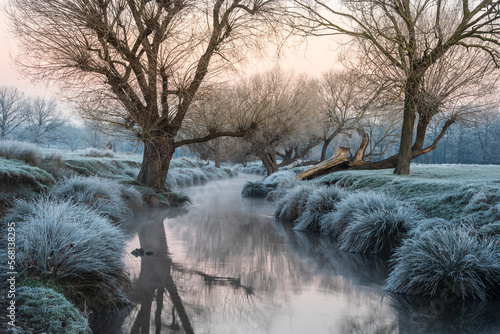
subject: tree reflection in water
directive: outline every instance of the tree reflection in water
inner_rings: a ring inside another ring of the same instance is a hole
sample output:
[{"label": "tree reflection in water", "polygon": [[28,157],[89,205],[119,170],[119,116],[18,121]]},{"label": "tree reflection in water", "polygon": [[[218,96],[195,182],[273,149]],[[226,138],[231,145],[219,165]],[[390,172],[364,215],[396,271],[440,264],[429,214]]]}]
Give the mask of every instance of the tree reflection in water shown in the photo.
[{"label": "tree reflection in water", "polygon": [[[185,276],[199,276],[207,286],[229,286],[236,290],[241,289],[248,296],[252,296],[252,287],[243,286],[238,278],[214,276],[198,270],[189,269],[173,262],[169,252],[163,220],[160,216],[150,218],[150,223],[140,227],[137,232],[141,249],[153,252],[152,256],[142,256],[140,263],[140,274],[134,282],[134,289],[130,295],[131,300],[139,306],[129,330],[124,329],[131,334],[138,334],[153,333],[163,333],[171,331],[176,332],[182,328],[183,332],[187,334],[195,333],[174,278],[176,273]],[[170,311],[164,312],[164,308],[171,304]],[[163,324],[168,316],[168,324]],[[153,307],[156,308],[153,316]]]},{"label": "tree reflection in water", "polygon": [[[147,251],[153,251],[153,255],[130,260],[129,264],[135,287],[129,298],[137,305],[124,317],[120,333],[238,333],[245,334],[340,333],[365,334],[425,333],[449,333],[448,329],[454,328],[453,333],[467,333],[456,329],[461,326],[470,329],[477,321],[464,322],[452,317],[471,317],[486,320],[478,333],[492,333],[499,327],[491,322],[491,312],[469,310],[471,314],[461,313],[449,303],[446,307],[456,313],[447,317],[430,313],[426,309],[383,291],[382,287],[388,272],[387,260],[379,257],[360,255],[338,251],[336,245],[329,238],[292,231],[289,226],[273,221],[272,208],[262,201],[242,201],[238,194],[246,178],[209,184],[203,187],[189,189],[194,205],[183,215],[175,217],[149,217],[132,233],[131,248],[141,247]],[[103,330],[94,332],[110,334],[117,332]]]}]

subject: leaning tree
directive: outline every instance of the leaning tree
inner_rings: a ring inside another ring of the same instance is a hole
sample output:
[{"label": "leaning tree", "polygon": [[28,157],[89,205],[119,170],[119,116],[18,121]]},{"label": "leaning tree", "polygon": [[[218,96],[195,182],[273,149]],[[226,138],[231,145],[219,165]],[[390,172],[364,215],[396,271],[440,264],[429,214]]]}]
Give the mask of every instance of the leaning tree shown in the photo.
[{"label": "leaning tree", "polygon": [[[309,34],[318,35],[341,35],[349,37],[360,46],[359,50],[368,54],[366,58],[382,76],[390,77],[390,81],[401,83],[400,90],[395,96],[403,96],[403,118],[400,142],[399,154],[385,163],[384,168],[395,167],[396,174],[408,174],[410,170],[410,162],[414,157],[424,153],[425,149],[420,146],[424,132],[417,133],[417,140],[413,143],[413,133],[418,114],[421,131],[425,130],[431,115],[438,110],[442,97],[427,94],[424,87],[426,75],[433,68],[447,65],[443,58],[452,59],[463,50],[476,51],[487,57],[478,57],[477,62],[482,61],[481,66],[487,70],[500,65],[500,1],[485,0],[479,1],[457,0],[346,0],[340,1],[318,0],[295,0],[296,8],[290,15],[296,19],[293,23],[295,27]],[[476,75],[461,67],[444,67],[448,73]],[[450,126],[451,121],[444,125]]]},{"label": "leaning tree", "polygon": [[248,129],[241,128],[228,131],[212,131],[199,137],[178,139],[177,135],[196,95],[209,75],[244,58],[246,50],[259,48],[259,44],[273,34],[273,16],[278,14],[280,1],[264,0],[211,0],[207,1],[185,0],[10,0],[6,11],[10,19],[10,27],[18,40],[20,49],[19,63],[28,75],[38,79],[48,79],[63,83],[72,100],[79,102],[79,109],[84,117],[125,129],[133,133],[145,146],[143,161],[138,180],[157,189],[163,189],[171,158],[176,148],[183,145],[206,141],[222,136],[242,136]]}]

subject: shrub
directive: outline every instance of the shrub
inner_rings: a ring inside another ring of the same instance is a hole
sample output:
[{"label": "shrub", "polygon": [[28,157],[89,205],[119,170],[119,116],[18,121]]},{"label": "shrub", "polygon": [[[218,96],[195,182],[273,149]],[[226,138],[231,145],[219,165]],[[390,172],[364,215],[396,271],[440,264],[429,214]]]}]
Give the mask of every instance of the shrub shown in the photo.
[{"label": "shrub", "polygon": [[469,298],[485,300],[500,287],[500,251],[498,245],[491,240],[478,238],[461,227],[430,230],[405,241],[401,247],[397,250],[392,259],[394,266],[386,282],[385,288],[389,291],[398,293],[427,295],[432,297],[436,296],[441,298],[456,297],[463,299]]},{"label": "shrub", "polygon": [[242,197],[247,198],[265,198],[269,192],[270,190],[263,182],[259,181],[251,182],[253,181],[247,181],[244,185],[241,193]]},{"label": "shrub", "polygon": [[115,157],[115,153],[112,151],[108,149],[88,148],[86,148],[82,153],[81,155],[88,157],[102,157],[113,158]]},{"label": "shrub", "polygon": [[323,186],[314,190],[308,199],[303,212],[297,219],[297,223],[294,229],[300,231],[308,231],[319,232],[320,229],[319,220],[325,213],[334,211],[339,201],[345,196],[345,192],[341,189],[335,186],[327,187]]},{"label": "shrub", "polygon": [[47,197],[42,197],[37,200],[18,200],[15,204],[15,208],[4,218],[7,223],[16,223],[17,271],[29,276],[50,281],[63,288],[68,296],[78,303],[85,301],[93,308],[115,306],[125,301],[119,292],[130,283],[122,259],[124,247],[124,234],[119,228],[112,225],[109,220],[86,207],[74,204],[66,200],[59,200]]},{"label": "shrub", "polygon": [[109,216],[110,219],[117,223],[121,223],[130,221],[134,215],[133,211],[128,206],[139,208],[143,205],[138,203],[142,201],[140,193],[129,187],[121,184],[117,181],[94,176],[95,177],[77,177],[65,180],[57,184],[53,189],[53,193],[56,197],[69,200],[75,203],[79,203],[91,207],[99,213]]},{"label": "shrub", "polygon": [[7,159],[15,159],[23,161],[30,165],[37,166],[39,165],[43,157],[40,152],[40,148],[33,144],[24,142],[14,141],[0,141],[0,157],[3,157]]},{"label": "shrub", "polygon": [[49,288],[35,287],[22,287],[18,289],[17,302],[20,304],[19,311],[23,318],[31,324],[36,326],[43,331],[55,334],[83,334],[92,333],[86,320],[74,305],[73,305],[61,294]]},{"label": "shrub", "polygon": [[308,199],[314,189],[312,185],[306,183],[293,188],[283,196],[283,198],[278,201],[274,215],[276,218],[284,220],[293,222],[301,215],[305,208]]},{"label": "shrub", "polygon": [[421,214],[415,209],[398,201],[394,200],[393,202],[382,200],[382,205],[374,210],[370,210],[354,212],[352,221],[349,223],[339,238],[339,249],[356,253],[379,253],[388,252],[400,244],[403,238],[411,228],[416,221],[421,218]]}]

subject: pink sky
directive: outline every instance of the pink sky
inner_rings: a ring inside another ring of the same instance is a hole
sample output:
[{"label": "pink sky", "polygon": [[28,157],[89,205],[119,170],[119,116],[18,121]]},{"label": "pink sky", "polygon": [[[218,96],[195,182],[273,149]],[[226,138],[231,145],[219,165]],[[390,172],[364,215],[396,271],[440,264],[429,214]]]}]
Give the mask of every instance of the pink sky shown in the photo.
[{"label": "pink sky", "polygon": [[[287,56],[280,59],[280,65],[285,69],[292,69],[298,73],[304,72],[314,76],[318,76],[322,73],[335,66],[337,61],[337,54],[334,50],[336,45],[324,37],[314,39],[303,45],[298,49],[290,48],[285,51]],[[34,85],[30,83],[29,79],[22,78],[19,72],[13,69],[11,57],[16,55],[15,41],[11,39],[8,33],[5,15],[0,10],[0,85],[15,86],[29,95],[53,96],[56,94],[48,89],[42,84]],[[245,72],[251,73],[272,68],[276,64],[274,60],[266,61],[259,60],[251,62],[245,65]],[[0,6],[3,6],[8,0],[0,0]]]}]

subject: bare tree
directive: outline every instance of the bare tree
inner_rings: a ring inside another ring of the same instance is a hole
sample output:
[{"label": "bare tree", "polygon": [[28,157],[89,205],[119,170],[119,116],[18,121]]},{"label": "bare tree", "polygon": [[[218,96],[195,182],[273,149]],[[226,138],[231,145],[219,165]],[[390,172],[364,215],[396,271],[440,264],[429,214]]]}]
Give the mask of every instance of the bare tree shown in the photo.
[{"label": "bare tree", "polygon": [[31,142],[37,144],[42,144],[51,139],[56,139],[58,134],[57,133],[66,123],[66,121],[62,115],[55,101],[53,100],[48,100],[44,98],[32,98],[28,100],[28,107],[24,116],[26,125],[23,129],[24,137]]},{"label": "bare tree", "polygon": [[165,1],[86,0],[80,1],[55,0],[51,1],[11,0],[8,12],[12,28],[20,43],[21,63],[27,73],[37,78],[64,81],[72,90],[81,93],[74,97],[82,100],[82,113],[86,118],[120,126],[132,132],[145,146],[143,161],[138,180],[157,189],[163,189],[171,158],[176,148],[184,145],[207,141],[222,136],[242,136],[246,131],[214,132],[199,138],[176,139],[195,96],[209,74],[241,60],[249,49],[258,49],[258,44],[272,34],[272,17],[279,8],[280,1],[252,0],[221,0],[201,1],[187,0]]},{"label": "bare tree", "polygon": [[[269,175],[278,171],[277,154],[286,157],[287,151],[293,151],[292,158],[296,160],[304,156],[313,146],[317,145],[320,135],[320,129],[313,114],[319,109],[317,93],[317,82],[304,76],[296,76],[291,73],[286,73],[277,68],[268,72],[257,75],[242,83],[238,88],[235,98],[239,101],[236,105],[237,109],[238,119],[254,121],[257,129],[242,138],[251,145],[251,153],[261,159]],[[278,151],[285,150],[285,154]]]},{"label": "bare tree", "polygon": [[322,142],[323,142],[320,161],[325,161],[328,145],[341,134],[351,132],[361,126],[361,121],[365,115],[370,103],[369,90],[363,77],[354,71],[340,70],[331,70],[323,74],[319,93],[322,100],[322,105],[319,122],[322,126]]},{"label": "bare tree", "polygon": [[[382,67],[383,71],[377,71],[390,77],[392,82],[399,83],[401,88],[399,95],[404,95],[402,128],[399,152],[396,158],[386,162],[386,169],[394,164],[396,174],[408,174],[410,170],[410,160],[416,156],[423,154],[426,150],[421,147],[423,132],[417,134],[416,142],[413,144],[413,131],[418,112],[420,129],[424,130],[427,116],[422,107],[427,105],[430,95],[425,92],[424,83],[428,71],[437,64],[444,65],[443,56],[452,59],[461,49],[483,54],[481,66],[485,69],[490,70],[499,65],[500,28],[500,2],[496,1],[427,0],[423,1],[398,0],[364,1],[347,0],[338,5],[326,0],[294,0],[300,9],[292,14],[297,19],[296,28],[317,35],[343,35],[351,37],[358,43],[359,49],[367,54],[371,64]],[[467,70],[462,68],[441,67],[455,74]],[[454,122],[450,119],[445,125],[444,131]],[[439,98],[433,101],[443,101]]]},{"label": "bare tree", "polygon": [[24,120],[26,106],[26,102],[23,94],[18,89],[14,87],[0,86],[0,139],[5,140],[8,135],[21,126]]}]

